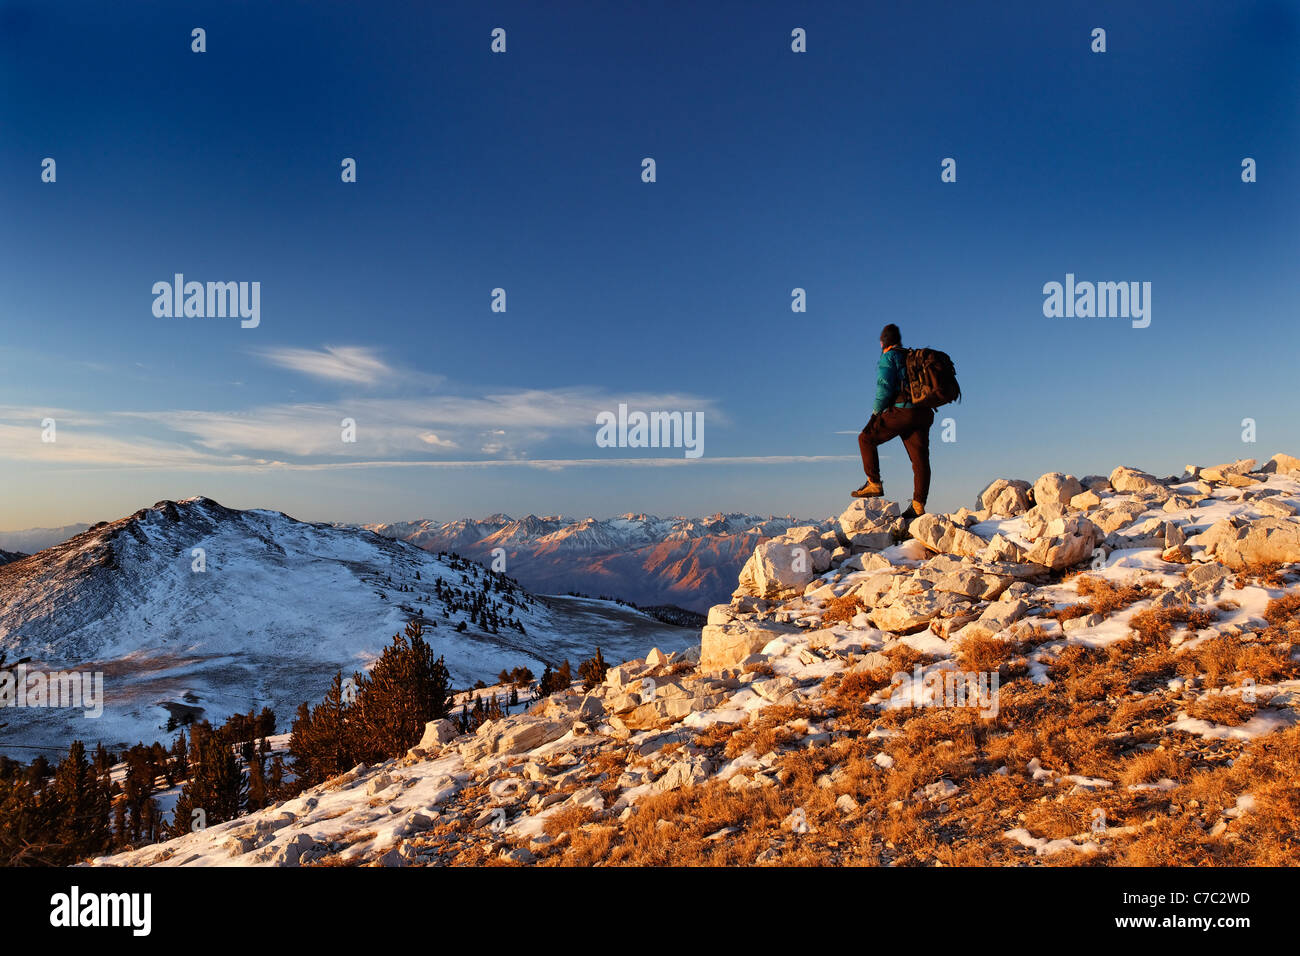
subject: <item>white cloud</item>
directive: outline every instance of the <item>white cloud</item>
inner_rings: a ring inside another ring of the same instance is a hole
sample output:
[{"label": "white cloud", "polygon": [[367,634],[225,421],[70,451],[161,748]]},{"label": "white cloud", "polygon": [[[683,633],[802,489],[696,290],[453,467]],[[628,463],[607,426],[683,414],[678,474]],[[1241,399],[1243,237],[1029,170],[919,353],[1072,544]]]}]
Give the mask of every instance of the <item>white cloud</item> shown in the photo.
[{"label": "white cloud", "polygon": [[257,353],[262,358],[278,366],[316,378],[352,384],[373,385],[396,376],[396,372],[371,349],[359,346],[326,346],[319,350],[289,347],[264,349]]}]

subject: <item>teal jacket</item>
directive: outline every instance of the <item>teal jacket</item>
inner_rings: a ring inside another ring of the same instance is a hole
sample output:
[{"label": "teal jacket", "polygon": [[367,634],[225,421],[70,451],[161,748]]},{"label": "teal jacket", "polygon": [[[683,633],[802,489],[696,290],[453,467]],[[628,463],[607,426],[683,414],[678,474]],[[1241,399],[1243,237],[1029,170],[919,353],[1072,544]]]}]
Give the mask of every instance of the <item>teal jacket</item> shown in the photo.
[{"label": "teal jacket", "polygon": [[[905,375],[905,351],[900,347],[895,347],[882,354],[878,363],[875,401],[872,414],[878,414],[886,408],[897,394]],[[893,403],[894,407],[905,408],[913,407],[912,402],[903,400]]]}]

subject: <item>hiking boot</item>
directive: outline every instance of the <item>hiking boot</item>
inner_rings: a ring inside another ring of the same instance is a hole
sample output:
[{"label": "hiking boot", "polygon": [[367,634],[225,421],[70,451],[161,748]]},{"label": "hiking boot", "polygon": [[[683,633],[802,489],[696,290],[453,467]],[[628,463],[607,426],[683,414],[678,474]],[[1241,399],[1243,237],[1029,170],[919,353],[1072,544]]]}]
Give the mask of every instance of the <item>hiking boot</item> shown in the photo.
[{"label": "hiking boot", "polygon": [[859,488],[851,492],[851,496],[857,498],[879,497],[883,496],[883,485],[878,481],[868,481]]},{"label": "hiking boot", "polygon": [[925,513],[925,509],[924,504],[913,500],[908,508],[901,516],[904,520],[909,522]]}]

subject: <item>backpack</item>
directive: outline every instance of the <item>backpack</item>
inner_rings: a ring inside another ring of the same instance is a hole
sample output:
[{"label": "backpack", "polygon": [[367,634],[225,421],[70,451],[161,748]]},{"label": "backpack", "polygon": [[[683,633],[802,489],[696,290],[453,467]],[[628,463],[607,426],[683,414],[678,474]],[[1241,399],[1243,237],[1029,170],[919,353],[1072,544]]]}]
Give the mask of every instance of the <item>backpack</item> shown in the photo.
[{"label": "backpack", "polygon": [[947,353],[930,348],[906,349],[905,362],[905,381],[900,385],[899,400],[909,401],[916,407],[935,408],[954,401],[960,401],[961,390],[956,377],[954,364]]}]

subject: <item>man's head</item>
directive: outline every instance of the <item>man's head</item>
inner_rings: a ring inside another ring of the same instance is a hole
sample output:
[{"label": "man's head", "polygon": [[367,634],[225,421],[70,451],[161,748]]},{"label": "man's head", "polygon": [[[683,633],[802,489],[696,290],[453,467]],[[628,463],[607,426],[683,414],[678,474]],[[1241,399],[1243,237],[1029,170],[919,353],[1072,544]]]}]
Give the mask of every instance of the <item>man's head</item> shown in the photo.
[{"label": "man's head", "polygon": [[897,326],[891,323],[887,325],[882,329],[881,336],[881,344],[882,352],[886,351],[892,347],[901,345],[901,334]]}]

